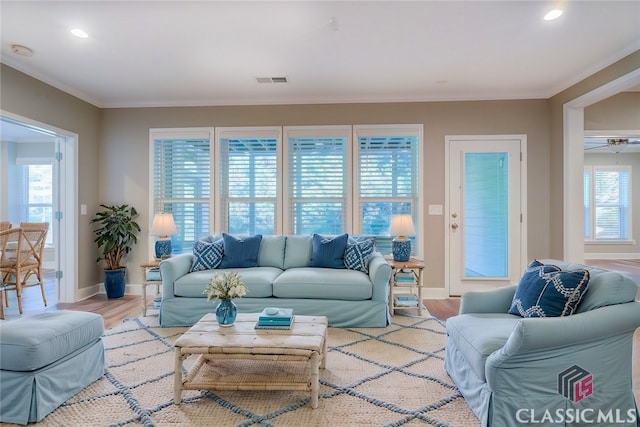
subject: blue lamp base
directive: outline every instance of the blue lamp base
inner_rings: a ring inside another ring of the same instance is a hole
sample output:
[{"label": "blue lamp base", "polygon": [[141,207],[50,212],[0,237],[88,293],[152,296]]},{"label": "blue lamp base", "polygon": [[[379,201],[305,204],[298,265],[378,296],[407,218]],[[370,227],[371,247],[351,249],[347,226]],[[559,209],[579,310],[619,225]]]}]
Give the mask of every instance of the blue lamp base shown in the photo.
[{"label": "blue lamp base", "polygon": [[168,258],[171,254],[172,250],[171,243],[171,239],[165,240],[157,240],[155,244],[155,256],[157,259],[161,259]]},{"label": "blue lamp base", "polygon": [[404,262],[409,261],[410,257],[411,249],[411,241],[408,239],[401,239],[395,238],[392,242],[392,253],[394,261],[399,261]]}]

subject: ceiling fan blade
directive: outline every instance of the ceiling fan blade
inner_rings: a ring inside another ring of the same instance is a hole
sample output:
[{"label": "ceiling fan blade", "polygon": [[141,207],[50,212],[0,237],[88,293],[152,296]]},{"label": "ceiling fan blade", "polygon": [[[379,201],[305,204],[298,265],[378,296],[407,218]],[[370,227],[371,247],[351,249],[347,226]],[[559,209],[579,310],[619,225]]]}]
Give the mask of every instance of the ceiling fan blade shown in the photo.
[{"label": "ceiling fan blade", "polygon": [[608,144],[606,145],[594,146],[586,148],[583,150],[586,151],[596,149],[603,148],[608,146]]}]

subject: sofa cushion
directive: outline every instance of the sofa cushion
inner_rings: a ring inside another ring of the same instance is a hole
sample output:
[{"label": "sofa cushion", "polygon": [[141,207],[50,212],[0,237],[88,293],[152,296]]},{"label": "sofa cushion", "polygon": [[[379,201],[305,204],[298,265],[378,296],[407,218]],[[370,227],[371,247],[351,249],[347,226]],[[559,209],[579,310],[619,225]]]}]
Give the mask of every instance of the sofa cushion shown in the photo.
[{"label": "sofa cushion", "polygon": [[345,251],[348,239],[348,234],[345,233],[333,238],[327,238],[317,234],[313,234],[312,241],[312,257],[309,265],[312,267],[343,269],[345,269],[344,258]]},{"label": "sofa cushion", "polygon": [[523,318],[510,314],[497,314],[475,313],[455,316],[446,320],[446,330],[448,337],[455,345],[481,381],[486,381],[485,368],[487,358],[494,352],[502,348],[509,338],[514,327]]},{"label": "sofa cushion", "polygon": [[286,239],[284,269],[303,267],[308,267],[310,263],[312,252],[312,235],[287,235]]},{"label": "sofa cushion", "polygon": [[223,239],[218,240],[213,242],[209,242],[204,240],[198,240],[193,243],[193,259],[190,271],[192,272],[197,271],[213,269],[217,268],[221,263],[223,255]]},{"label": "sofa cushion", "polygon": [[216,272],[223,273],[226,271],[237,271],[240,275],[241,279],[248,291],[247,295],[243,298],[264,298],[272,296],[272,282],[281,274],[282,270],[272,267],[256,267],[252,268],[242,268],[225,270],[221,269],[213,271],[200,271],[187,274],[177,279],[174,283],[174,295],[179,297],[202,298],[207,298],[203,292],[205,288],[210,282]]},{"label": "sofa cushion", "polygon": [[368,274],[368,267],[375,248],[375,240],[366,238],[359,240],[350,237],[347,244],[344,255],[344,265],[349,269],[361,271]]},{"label": "sofa cushion", "polygon": [[224,246],[223,257],[219,267],[222,268],[241,268],[256,267],[258,264],[258,258],[259,250],[262,238],[262,234],[243,238],[238,238],[223,232],[223,244]]},{"label": "sofa cushion", "polygon": [[300,298],[350,300],[366,300],[372,297],[372,284],[367,275],[361,272],[347,269],[339,269],[307,267],[287,269],[273,281],[273,296],[280,298]]},{"label": "sofa cushion", "polygon": [[0,369],[11,371],[33,371],[48,365],[100,339],[103,333],[103,317],[97,314],[87,312],[62,310],[60,311],[45,312],[23,317],[14,321],[6,321],[0,322]]},{"label": "sofa cushion", "polygon": [[509,313],[525,317],[550,317],[565,316],[573,314],[587,292],[590,276],[588,270],[560,271],[557,266],[544,265],[535,261],[530,264],[517,287]]},{"label": "sofa cushion", "polygon": [[265,267],[275,267],[280,269],[284,269],[284,262],[286,238],[284,235],[273,235],[269,236],[263,236],[260,245],[258,256],[258,266]]}]

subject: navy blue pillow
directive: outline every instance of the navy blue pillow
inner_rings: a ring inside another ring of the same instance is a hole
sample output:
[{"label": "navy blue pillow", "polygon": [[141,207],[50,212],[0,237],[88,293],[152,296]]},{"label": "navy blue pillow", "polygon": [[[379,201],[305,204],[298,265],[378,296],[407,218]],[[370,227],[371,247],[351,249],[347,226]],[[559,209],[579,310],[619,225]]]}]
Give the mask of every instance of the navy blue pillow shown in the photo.
[{"label": "navy blue pillow", "polygon": [[193,254],[194,256],[190,272],[217,268],[220,264],[223,256],[223,240],[220,239],[214,242],[209,242],[201,240],[194,242],[193,247]]},{"label": "navy blue pillow", "polygon": [[220,268],[238,268],[255,267],[257,266],[258,254],[262,237],[262,235],[257,235],[240,239],[230,235],[223,233],[223,238],[224,252]]},{"label": "navy blue pillow", "polygon": [[348,237],[347,233],[337,236],[332,239],[325,238],[317,234],[313,234],[312,245],[312,255],[310,263],[310,267],[319,267],[341,269],[345,269],[344,258],[345,250],[347,245]]},{"label": "navy blue pillow", "polygon": [[588,270],[562,271],[556,266],[542,264],[535,260],[528,267],[519,283],[515,293],[509,313],[527,318],[532,317],[554,317],[567,316],[574,313],[587,292],[590,276]]}]

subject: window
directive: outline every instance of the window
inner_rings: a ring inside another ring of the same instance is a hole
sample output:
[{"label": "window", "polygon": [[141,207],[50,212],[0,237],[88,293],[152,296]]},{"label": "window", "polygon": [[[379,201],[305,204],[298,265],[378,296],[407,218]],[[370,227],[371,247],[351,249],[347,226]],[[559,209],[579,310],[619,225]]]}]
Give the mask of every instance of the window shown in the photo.
[{"label": "window", "polygon": [[317,233],[331,235],[344,233],[349,229],[348,194],[348,149],[351,139],[351,127],[331,128],[316,127],[314,128],[284,128],[287,139],[288,171],[286,176],[288,180],[288,216],[287,227],[294,234],[304,234]]},{"label": "window", "polygon": [[211,132],[207,130],[164,131],[160,130],[152,130],[151,139],[153,158],[153,213],[172,213],[179,234],[171,236],[173,253],[190,252],[194,241],[209,234],[210,227],[209,220],[211,193],[211,169],[210,140]]},{"label": "window", "polygon": [[[356,172],[358,184],[357,205],[358,212],[356,220],[359,225],[359,232],[364,235],[375,236],[378,249],[383,253],[391,253],[391,238],[388,233],[392,214],[411,214],[417,231],[419,227],[418,216],[419,197],[418,184],[419,180],[418,159],[419,143],[421,139],[421,127],[409,126],[401,128],[385,126],[356,126],[354,132],[356,136],[359,167]],[[414,241],[411,248],[414,252],[417,246],[414,235],[410,237]]]},{"label": "window", "polygon": [[630,189],[631,177],[631,168],[627,166],[586,166],[584,172],[584,203],[585,225],[585,239],[596,241],[629,240],[631,235],[631,193]]},{"label": "window", "polygon": [[[421,226],[418,158],[422,139],[422,125],[369,125],[365,126],[322,126],[215,128],[215,140],[212,129],[152,129],[150,136],[153,155],[152,164],[153,212],[173,213],[179,234],[171,238],[174,253],[189,252],[195,240],[213,233],[227,232],[235,235],[305,234],[318,233],[330,236],[345,233],[375,236],[379,250],[385,254],[391,254],[391,237],[388,232],[392,214],[408,213],[413,215],[416,231]],[[419,245],[413,244],[414,251],[419,253]]]},{"label": "window", "polygon": [[222,229],[232,234],[245,235],[264,234],[269,235],[276,234],[278,199],[278,182],[280,134],[280,128],[275,129],[259,129],[247,130],[219,129],[217,133],[220,150],[220,196]]},{"label": "window", "polygon": [[[21,217],[25,218],[24,222],[42,222],[53,223],[53,165],[50,163],[46,164],[30,164],[23,166],[24,170],[25,186],[25,201],[24,205],[25,211]],[[50,246],[53,242],[53,233],[50,228],[46,238],[46,244]]]}]

